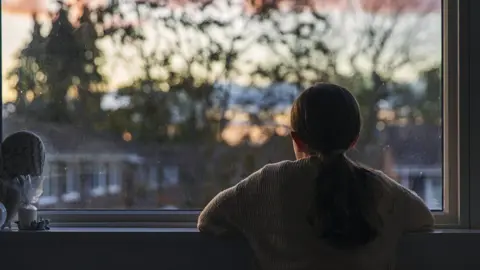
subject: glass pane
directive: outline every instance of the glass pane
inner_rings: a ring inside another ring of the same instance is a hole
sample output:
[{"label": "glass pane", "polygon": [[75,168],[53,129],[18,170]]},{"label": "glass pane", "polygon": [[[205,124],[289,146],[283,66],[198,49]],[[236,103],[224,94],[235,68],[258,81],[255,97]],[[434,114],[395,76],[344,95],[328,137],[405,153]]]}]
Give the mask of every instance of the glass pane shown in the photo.
[{"label": "glass pane", "polygon": [[44,140],[47,151],[45,198],[40,201],[40,208],[176,209],[201,208],[219,191],[232,185],[267,163],[294,158],[288,133],[289,107],[299,91],[317,81],[329,81],[345,86],[354,92],[362,108],[364,123],[361,138],[355,150],[350,153],[352,158],[385,172],[420,195],[432,209],[442,210],[443,201],[441,100],[442,34],[441,0],[267,1],[257,0],[173,1],[70,1],[60,4],[55,1],[9,0],[2,3],[3,136],[25,129],[35,132]]}]

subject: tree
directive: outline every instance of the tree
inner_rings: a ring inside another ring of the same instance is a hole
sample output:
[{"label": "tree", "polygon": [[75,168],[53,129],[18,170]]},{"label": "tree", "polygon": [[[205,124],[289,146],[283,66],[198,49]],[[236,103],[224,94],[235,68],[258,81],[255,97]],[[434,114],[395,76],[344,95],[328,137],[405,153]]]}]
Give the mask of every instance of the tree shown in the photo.
[{"label": "tree", "polygon": [[[432,35],[425,29],[430,29],[429,24],[440,22],[431,19],[428,14],[435,12],[435,2],[431,1],[422,6],[418,5],[413,10],[410,1],[378,1],[367,9],[361,6],[351,6],[339,14],[329,14],[318,10],[314,3],[299,11],[290,11],[284,14],[276,9],[260,9],[259,13],[274,23],[265,42],[271,51],[271,57],[277,57],[280,61],[265,68],[260,68],[258,72],[274,81],[290,81],[303,88],[317,81],[329,81],[341,84],[352,90],[358,99],[363,115],[363,126],[362,133],[354,154],[355,158],[364,161],[373,160],[370,149],[376,144],[376,128],[379,102],[399,94],[397,84],[398,73],[407,71],[418,75],[425,68],[436,64],[441,54],[438,46],[432,47]],[[284,47],[283,54],[279,50],[279,43]],[[289,15],[293,22],[287,23]]]},{"label": "tree", "polygon": [[[439,54],[433,56],[429,46],[436,39],[431,39],[432,35],[424,30],[437,21],[427,20],[429,13],[435,12],[435,1],[427,1],[424,6],[417,5],[415,10],[411,10],[411,2],[398,0],[390,3],[384,2],[379,2],[372,6],[368,12],[356,11],[352,21],[356,26],[352,35],[345,34],[337,36],[344,40],[340,44],[355,44],[355,48],[347,48],[337,47],[332,55],[336,56],[337,60],[333,61],[337,74],[341,74],[338,70],[342,58],[348,59],[349,72],[354,73],[353,77],[361,78],[358,84],[352,87],[362,108],[364,121],[362,135],[356,147],[359,153],[367,153],[369,145],[375,144],[375,132],[378,119],[379,102],[396,95],[396,87],[391,86],[395,83],[398,72],[408,68],[412,72],[419,74],[423,68],[436,63],[441,55],[438,45],[433,50]],[[351,16],[354,14],[348,13],[343,16]],[[345,17],[339,20],[346,21]]]},{"label": "tree", "polygon": [[[62,122],[71,121],[79,121],[85,125],[95,118],[88,115],[93,112],[98,111],[99,105],[98,95],[92,95],[94,88],[104,82],[104,77],[99,73],[101,53],[95,45],[99,37],[95,29],[95,25],[88,8],[84,7],[83,13],[78,22],[72,21],[69,16],[72,11],[71,6],[58,0],[59,8],[47,21],[40,21],[34,13],[33,18],[34,24],[31,40],[19,54],[19,64],[11,73],[11,78],[15,75],[18,81],[15,87],[17,92],[17,105],[21,112],[27,108],[26,96],[29,92],[33,93],[33,99],[30,107],[36,112],[32,115],[42,120]],[[48,34],[42,35],[41,29],[49,29]],[[78,96],[79,102],[75,101]],[[78,27],[73,25],[79,23]],[[42,106],[33,106],[35,104]]]},{"label": "tree", "polygon": [[266,67],[261,65],[256,72],[269,79],[272,83],[285,82],[290,82],[299,88],[304,88],[317,81],[328,80],[331,63],[328,56],[331,52],[329,46],[326,42],[325,37],[330,28],[330,24],[327,18],[322,12],[312,9],[299,11],[295,10],[286,12],[271,9],[259,14],[270,27],[265,27],[263,35],[259,42],[271,51],[271,55],[275,60]]},{"label": "tree", "polygon": [[74,76],[78,74],[85,67],[80,64],[84,62],[83,56],[85,56],[84,52],[80,44],[78,44],[74,34],[75,29],[69,19],[68,6],[60,2],[61,6],[57,15],[53,20],[51,29],[46,38],[45,50],[43,54],[39,56],[38,62],[41,69],[46,76],[46,85],[45,94],[42,96],[48,105],[44,115],[48,120],[64,122],[72,120],[72,116],[68,106],[67,99],[68,89],[74,85]]},{"label": "tree", "polygon": [[74,32],[74,36],[77,43],[81,49],[81,54],[76,65],[80,68],[73,72],[73,80],[78,96],[75,108],[76,114],[79,115],[84,127],[88,127],[89,123],[93,123],[103,116],[100,106],[100,95],[94,93],[105,91],[106,80],[100,71],[101,66],[104,62],[103,52],[98,48],[97,43],[102,36],[96,28],[99,24],[98,20],[94,20],[95,11],[92,11],[87,5],[83,6],[82,14],[79,19],[78,24]]},{"label": "tree", "polygon": [[437,66],[422,72],[422,76],[425,82],[425,91],[418,106],[421,115],[425,122],[434,124],[438,124],[441,120],[442,116],[442,106],[441,95],[442,87],[441,72],[441,68]]},{"label": "tree", "polygon": [[15,82],[14,88],[16,92],[16,98],[15,102],[16,106],[16,112],[22,114],[26,112],[27,107],[32,100],[28,100],[29,92],[33,99],[41,93],[42,84],[45,83],[45,78],[43,73],[39,69],[37,59],[42,53],[45,47],[43,47],[45,40],[41,33],[41,24],[38,20],[36,14],[32,14],[33,23],[32,36],[30,42],[23,47],[18,54],[18,63],[7,75],[7,79]]},{"label": "tree", "polygon": [[[119,35],[112,35],[116,50],[117,59],[126,63],[133,63],[133,58],[141,59],[140,68],[143,72],[138,79],[145,84],[151,84],[151,87],[141,87],[132,85],[128,94],[122,92],[122,95],[137,96],[145,96],[142,103],[131,105],[137,108],[168,106],[165,111],[175,111],[176,119],[151,119],[154,114],[133,108],[144,121],[165,127],[170,126],[176,130],[175,136],[189,140],[196,139],[211,139],[219,130],[218,125],[223,124],[228,98],[228,90],[218,85],[218,81],[229,81],[236,77],[242,68],[240,64],[248,49],[259,34],[251,25],[254,18],[247,17],[239,6],[232,1],[217,1],[183,6],[175,9],[150,3],[139,2],[129,10],[123,10],[121,14],[135,14],[135,20],[141,22],[137,27],[136,23],[128,24]],[[169,103],[149,104],[157,96],[165,96]],[[132,58],[121,55],[128,46],[136,52]],[[147,34],[142,30],[147,27],[154,32],[147,37],[154,46],[146,46]],[[158,139],[166,136],[165,131]],[[112,118],[120,115],[113,113]]]}]

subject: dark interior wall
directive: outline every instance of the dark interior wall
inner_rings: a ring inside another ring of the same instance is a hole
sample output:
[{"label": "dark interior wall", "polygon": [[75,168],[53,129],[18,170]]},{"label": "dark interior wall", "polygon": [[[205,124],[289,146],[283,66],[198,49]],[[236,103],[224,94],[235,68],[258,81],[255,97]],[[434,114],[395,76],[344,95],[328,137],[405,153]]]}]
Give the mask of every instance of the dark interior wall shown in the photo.
[{"label": "dark interior wall", "polygon": [[[164,230],[145,232],[127,232],[119,230],[115,232],[96,232],[88,231],[78,232],[0,233],[0,269],[8,269],[27,270],[31,269],[62,270],[87,269],[110,270],[160,269],[164,270],[245,270],[252,269],[252,260],[251,253],[246,242],[241,239],[226,239],[222,240],[209,237],[196,232],[186,231],[179,231],[173,232]],[[480,270],[480,232],[450,232],[423,234],[414,234],[404,237],[398,251],[397,269],[404,270],[425,270],[429,269],[442,270]]]},{"label": "dark interior wall", "polygon": [[[127,232],[119,230],[109,232],[92,230],[80,232],[11,233],[0,233],[0,270],[6,269],[27,270],[33,269],[62,270],[84,269],[115,270],[155,269],[176,270],[237,270],[251,269],[251,254],[245,242],[240,239],[217,240],[192,231],[174,231]],[[403,237],[398,252],[397,268],[401,270],[425,270],[429,269],[440,270],[480,270],[480,231],[448,231],[428,234],[414,234]],[[479,28],[469,27],[460,31],[468,31],[468,46],[463,51],[468,50],[470,72],[468,83],[472,102],[479,100],[480,78],[474,71],[480,70],[480,49]],[[475,181],[476,176],[480,176],[480,166],[474,166],[480,159],[480,140],[471,140],[469,166],[471,181],[470,205],[480,205],[480,195],[472,192],[479,189],[480,181]],[[468,2],[468,10],[460,16],[468,20],[467,26],[480,25],[480,1],[457,0]],[[480,105],[470,104],[470,128],[480,136],[480,126],[474,115],[480,115]],[[470,224],[480,227],[480,210],[470,209]]]},{"label": "dark interior wall", "polygon": [[471,138],[469,142],[469,166],[470,183],[469,187],[470,195],[470,222],[474,228],[480,229],[480,175],[480,166],[477,165],[480,163],[480,108],[479,104],[480,98],[480,28],[478,27],[480,24],[480,1],[469,0],[467,8],[469,13],[464,31],[467,33],[467,48],[465,48],[468,52],[468,62],[469,68],[468,72],[469,84],[467,87],[470,89],[468,97],[470,101],[469,108],[470,112],[469,119],[470,134]]}]

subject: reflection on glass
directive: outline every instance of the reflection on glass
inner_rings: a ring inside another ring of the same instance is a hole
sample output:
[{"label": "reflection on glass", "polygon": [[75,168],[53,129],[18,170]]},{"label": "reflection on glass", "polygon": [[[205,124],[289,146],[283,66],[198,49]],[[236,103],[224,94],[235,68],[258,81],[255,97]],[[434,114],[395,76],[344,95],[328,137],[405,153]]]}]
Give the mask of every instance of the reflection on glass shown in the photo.
[{"label": "reflection on glass", "polygon": [[418,193],[432,209],[442,209],[441,46],[441,0],[351,1],[254,1],[232,0],[196,1],[67,1],[63,2],[10,0],[2,4],[3,128],[5,135],[26,128],[44,138],[48,153],[44,196],[40,201],[41,208],[65,208],[166,209],[201,208],[219,191],[237,182],[266,163],[293,158],[288,127],[290,104],[301,89],[317,81],[329,81],[343,85],[355,92],[363,111],[364,124],[361,139],[350,155],[355,159],[381,170]]}]

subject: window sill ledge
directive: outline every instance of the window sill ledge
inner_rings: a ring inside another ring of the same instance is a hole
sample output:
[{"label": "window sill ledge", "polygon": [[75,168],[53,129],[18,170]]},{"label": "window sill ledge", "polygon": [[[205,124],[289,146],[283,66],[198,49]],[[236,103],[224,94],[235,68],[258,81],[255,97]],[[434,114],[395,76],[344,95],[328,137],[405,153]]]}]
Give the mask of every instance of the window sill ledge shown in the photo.
[{"label": "window sill ledge", "polygon": [[[48,265],[50,270],[75,269],[103,269],[129,270],[138,265],[151,265],[158,266],[163,269],[178,270],[204,269],[209,270],[247,270],[252,269],[252,254],[244,239],[221,239],[209,237],[200,233],[195,228],[133,228],[119,227],[115,228],[95,227],[55,227],[48,233],[10,232],[0,233],[0,254],[15,263],[17,269],[32,269],[38,266],[38,262]],[[401,240],[397,254],[397,270],[424,270],[428,269],[443,270],[459,269],[466,270],[480,270],[480,260],[478,256],[478,246],[480,242],[480,230],[448,230],[438,230],[431,233],[415,233],[407,235]],[[25,260],[26,253],[29,259]]]},{"label": "window sill ledge", "polygon": [[[99,232],[103,232],[108,233],[112,232],[121,233],[169,233],[173,232],[178,233],[200,233],[196,228],[189,228],[185,227],[181,228],[175,227],[164,227],[160,228],[144,227],[127,227],[121,226],[117,227],[113,226],[110,227],[102,226],[97,227],[93,226],[89,227],[85,226],[78,226],[80,227],[72,226],[55,226],[51,228],[50,232],[66,232],[70,233]],[[469,234],[467,235],[476,234],[480,234],[480,229],[437,229],[432,232],[411,233],[405,237],[411,237],[417,235],[427,235],[450,234]],[[20,231],[14,230],[15,233]],[[27,231],[26,233],[32,233]]]}]

